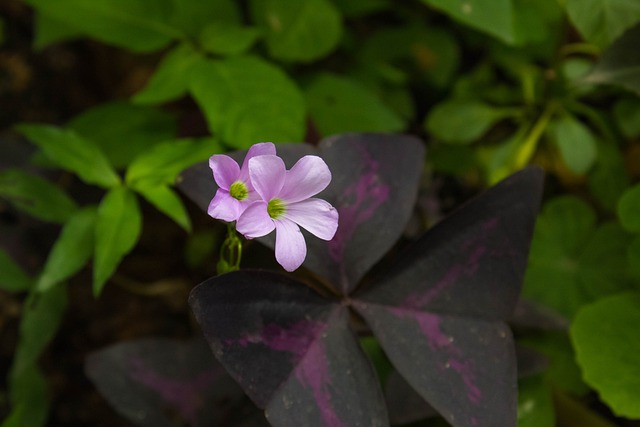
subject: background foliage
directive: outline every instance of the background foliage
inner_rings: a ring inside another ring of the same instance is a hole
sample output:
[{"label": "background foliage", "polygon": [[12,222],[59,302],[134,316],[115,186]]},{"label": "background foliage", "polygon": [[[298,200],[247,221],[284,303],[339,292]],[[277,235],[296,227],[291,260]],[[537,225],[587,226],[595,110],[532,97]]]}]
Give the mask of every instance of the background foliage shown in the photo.
[{"label": "background foliage", "polygon": [[[245,148],[258,141],[315,143],[323,136],[350,131],[407,132],[426,140],[425,174],[414,219],[405,236],[411,239],[475,192],[534,162],[548,172],[545,200],[535,233],[523,295],[565,319],[565,329],[514,326],[518,342],[548,355],[550,366],[541,374],[520,382],[520,424],[524,426],[577,425],[584,426],[637,425],[640,414],[637,353],[640,282],[640,23],[640,3],[635,0],[431,0],[396,2],[385,0],[214,0],[11,0],[0,6],[2,126],[0,145],[0,277],[3,335],[6,380],[0,399],[3,427],[71,423],[57,392],[76,398],[85,392],[70,391],[63,378],[80,367],[86,353],[127,338],[144,337],[146,332],[183,338],[191,329],[185,304],[189,287],[210,275],[223,229],[199,213],[173,188],[182,170],[216,153]],[[104,326],[102,338],[73,342],[73,322]],[[158,313],[149,327],[131,314],[139,306]],[[246,265],[263,265],[261,249],[252,245]],[[170,328],[161,320],[168,312],[176,319]],[[126,326],[130,332],[103,334]],[[442,425],[432,419],[423,425]]]}]

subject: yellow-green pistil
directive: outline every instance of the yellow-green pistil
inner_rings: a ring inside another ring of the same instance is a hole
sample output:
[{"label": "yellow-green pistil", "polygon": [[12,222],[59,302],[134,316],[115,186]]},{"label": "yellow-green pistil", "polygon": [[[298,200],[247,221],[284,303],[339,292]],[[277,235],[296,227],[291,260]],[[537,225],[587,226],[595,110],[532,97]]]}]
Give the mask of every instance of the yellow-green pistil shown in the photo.
[{"label": "yellow-green pistil", "polygon": [[247,187],[245,183],[241,181],[236,181],[230,186],[229,190],[229,194],[234,198],[240,201],[245,200],[248,196],[248,191]]},{"label": "yellow-green pistil", "polygon": [[269,201],[267,207],[267,211],[269,215],[272,219],[277,219],[281,217],[285,213],[286,209],[284,202],[278,198],[274,198]]}]

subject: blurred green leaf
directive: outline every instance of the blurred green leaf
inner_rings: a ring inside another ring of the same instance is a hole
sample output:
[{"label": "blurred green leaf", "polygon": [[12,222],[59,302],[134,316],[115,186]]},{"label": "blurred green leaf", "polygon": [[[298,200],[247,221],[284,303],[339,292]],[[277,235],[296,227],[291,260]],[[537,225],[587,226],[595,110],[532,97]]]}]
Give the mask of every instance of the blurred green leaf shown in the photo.
[{"label": "blurred green leaf", "polygon": [[628,189],[624,192],[619,200],[617,207],[618,216],[623,227],[630,232],[640,232],[640,184],[636,184],[636,185]]},{"label": "blurred green leaf", "polygon": [[[603,54],[601,58],[592,71],[582,80],[586,83],[609,84],[616,85],[640,95],[640,50],[637,48],[640,43],[640,23],[626,32],[609,47]],[[629,0],[629,3],[633,2],[638,11],[634,22],[640,21],[640,3],[635,0]]]},{"label": "blurred green leaf", "polygon": [[96,226],[97,213],[95,207],[88,207],[77,212],[67,221],[54,245],[48,255],[44,268],[37,281],[36,290],[43,292],[69,278],[81,269],[88,261],[93,254]]},{"label": "blurred green leaf", "polygon": [[597,45],[602,48],[606,47],[619,37],[622,33],[640,20],[640,3],[636,0],[565,0],[564,5],[571,20],[582,35],[586,40]]},{"label": "blurred green leaf", "polygon": [[454,19],[466,25],[494,36],[507,43],[513,43],[515,39],[513,20],[513,7],[512,0],[422,0],[423,2],[443,11]]},{"label": "blurred green leaf", "polygon": [[258,142],[264,141],[281,142],[301,141],[305,131],[305,115],[304,100],[297,86],[282,70],[258,58],[240,56],[219,60],[212,60],[199,63],[191,72],[190,91],[206,115],[211,133],[233,148],[245,149]]},{"label": "blurred green leaf", "polygon": [[325,56],[335,49],[342,34],[341,16],[332,3],[327,0],[298,0],[294,2],[287,0],[252,0],[250,4],[253,19],[263,30],[270,55],[277,59],[288,61],[310,62]]},{"label": "blurred green leaf", "polygon": [[174,100],[187,94],[189,81],[188,78],[191,68],[200,61],[205,58],[188,44],[181,44],[176,47],[167,53],[159,64],[156,70],[143,89],[136,93],[132,98],[132,102],[139,104],[157,104]]},{"label": "blurred green leaf", "polygon": [[640,137],[640,98],[633,96],[627,96],[617,101],[614,106],[613,111],[614,117],[619,128],[624,136],[630,139]]},{"label": "blurred green leaf", "polygon": [[593,165],[597,157],[597,143],[590,129],[574,117],[570,115],[564,115],[559,118],[551,122],[548,129],[551,136],[556,144],[565,163],[571,171],[577,174],[585,174]]},{"label": "blurred green leaf", "polygon": [[400,117],[387,107],[373,94],[363,87],[347,78],[324,73],[318,75],[310,85],[306,88],[305,95],[309,112],[314,124],[322,135],[327,135],[345,132],[392,132],[402,130],[405,125]]},{"label": "blurred green leaf", "polygon": [[107,103],[84,111],[69,122],[67,126],[81,136],[96,144],[109,160],[113,167],[120,169],[129,164],[134,157],[154,147],[157,143],[175,138],[177,127],[175,115],[150,107],[135,105],[125,102],[117,101]]},{"label": "blurred green leaf", "polygon": [[551,391],[541,375],[529,377],[520,380],[518,387],[518,427],[555,427],[555,418]]},{"label": "blurred green leaf", "polygon": [[77,208],[76,203],[59,187],[47,180],[38,176],[29,174],[17,169],[8,169],[0,172],[0,197],[7,199],[12,205],[34,217],[44,221],[59,223],[67,221]]},{"label": "blurred green leaf", "polygon": [[137,156],[126,171],[126,183],[131,186],[136,187],[141,183],[146,186],[153,185],[159,185],[174,184],[177,175],[185,169],[199,162],[207,159],[214,154],[219,153],[223,150],[214,138],[200,138],[198,139],[185,139],[165,142],[157,145],[152,149]]},{"label": "blurred green leaf", "polygon": [[631,238],[618,224],[610,223],[596,227],[595,214],[591,208],[575,196],[563,196],[548,201],[538,218],[530,252],[529,263],[524,282],[523,295],[553,308],[568,318],[572,318],[583,305],[609,294],[628,289],[629,283],[629,274],[626,259],[627,247]]},{"label": "blurred green leaf", "polygon": [[184,258],[187,264],[192,268],[198,267],[208,260],[216,257],[215,253],[224,238],[221,233],[214,229],[206,229],[190,233],[187,239],[184,252]]},{"label": "blurred green leaf", "polygon": [[139,192],[142,196],[160,211],[168,216],[189,233],[191,230],[191,222],[187,212],[180,198],[172,189],[165,185],[150,184],[147,182],[142,182],[134,186],[135,191]]},{"label": "blurred green leaf", "polygon": [[167,45],[172,39],[183,37],[181,32],[167,24],[172,11],[171,0],[93,0],[89,2],[82,0],[25,0],[38,11],[81,31],[104,42],[136,51],[151,51],[159,49]]},{"label": "blurred green leaf", "polygon": [[171,0],[173,7],[169,20],[175,27],[180,29],[194,38],[198,37],[204,27],[213,23],[241,24],[242,20],[242,16],[237,2],[233,0],[217,0],[213,1],[191,0]]},{"label": "blurred green leaf", "polygon": [[640,322],[640,293],[625,293],[603,299],[582,309],[577,315],[571,328],[572,341],[575,348],[578,362],[583,369],[585,381],[595,389],[616,415],[635,419],[640,417],[640,360],[637,356],[640,352],[640,341],[638,337],[638,326]]},{"label": "blurred green leaf", "polygon": [[339,9],[341,14],[346,17],[360,17],[369,14],[380,12],[391,7],[389,0],[351,0],[347,1],[341,0],[333,0],[334,6]]},{"label": "blurred green leaf", "polygon": [[260,31],[256,28],[237,25],[233,25],[226,23],[212,23],[204,28],[200,35],[199,40],[203,48],[208,52],[220,55],[235,55],[243,53],[249,49],[256,41],[260,35]]},{"label": "blurred green leaf", "polygon": [[436,137],[444,141],[452,143],[467,144],[477,140],[499,121],[512,114],[510,111],[493,107],[474,99],[449,99],[433,107],[426,118],[425,125],[427,130]]},{"label": "blurred green leaf", "polygon": [[557,0],[513,0],[514,36],[514,44],[519,45],[541,44],[546,45],[555,46],[564,27],[563,16],[563,11]]},{"label": "blurred green leaf", "polygon": [[35,124],[21,124],[16,128],[41,149],[48,158],[62,168],[75,173],[84,181],[89,184],[93,184],[107,188],[120,184],[120,179],[111,166],[108,159],[96,144],[89,140],[85,139],[72,130],[67,130],[52,126]]},{"label": "blurred green leaf", "polygon": [[14,262],[7,252],[0,248],[0,273],[0,289],[10,292],[18,292],[28,290],[31,286],[33,282],[31,278],[27,275],[19,265]]},{"label": "blurred green leaf", "polygon": [[564,333],[556,332],[546,332],[524,337],[517,342],[540,352],[549,358],[549,366],[544,375],[549,384],[562,390],[567,391],[576,396],[581,396],[589,392],[589,387],[582,381],[582,373],[575,360],[575,355],[568,336]]},{"label": "blurred green leaf", "polygon": [[142,219],[138,203],[135,194],[125,187],[115,187],[106,194],[99,206],[96,227],[94,267],[93,278],[93,291],[95,296],[99,295],[104,285],[125,255],[131,251],[137,242],[141,231],[141,225]]},{"label": "blurred green leaf", "polygon": [[628,188],[630,181],[628,174],[624,166],[624,160],[618,146],[606,142],[598,141],[598,145],[597,150],[598,154],[594,167],[590,172],[588,176],[588,184],[591,192],[601,204],[604,207],[612,211],[616,210],[618,200],[625,190]]},{"label": "blurred green leaf", "polygon": [[73,26],[61,20],[51,17],[45,13],[40,12],[35,14],[35,37],[33,43],[33,49],[40,50],[50,45],[76,38],[82,35],[82,32]]},{"label": "blurred green leaf", "polygon": [[631,273],[635,276],[636,280],[636,285],[640,290],[640,284],[637,279],[640,279],[640,235],[637,235],[630,244],[628,248],[627,257],[631,269]]},{"label": "blurred green leaf", "polygon": [[10,382],[10,390],[12,406],[13,406],[11,414],[2,422],[1,427],[40,427],[46,424],[50,404],[46,381],[43,375],[37,367],[34,365],[23,370],[19,376],[15,376]]}]

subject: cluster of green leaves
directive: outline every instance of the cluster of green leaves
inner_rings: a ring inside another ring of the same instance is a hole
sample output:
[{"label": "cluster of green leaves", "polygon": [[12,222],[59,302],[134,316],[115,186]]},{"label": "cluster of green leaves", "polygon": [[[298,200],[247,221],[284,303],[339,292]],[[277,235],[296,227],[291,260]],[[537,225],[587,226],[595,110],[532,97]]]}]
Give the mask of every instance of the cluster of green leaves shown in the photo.
[{"label": "cluster of green leaves", "polygon": [[[572,322],[570,333],[546,333],[522,339],[551,356],[553,362],[544,379],[528,379],[521,384],[521,425],[553,426],[552,388],[579,397],[593,387],[618,415],[640,419],[638,387],[630,379],[640,364],[623,356],[633,353],[630,324],[638,317],[637,298],[640,280],[640,189],[624,166],[624,148],[640,139],[640,4],[635,0],[423,0],[411,3],[382,0],[212,0],[25,0],[35,11],[35,49],[85,36],[133,52],[158,54],[160,61],[148,83],[127,100],[105,104],[81,113],[63,126],[23,124],[16,128],[39,148],[36,164],[71,172],[86,186],[96,187],[96,203],[77,200],[55,183],[20,170],[0,171],[0,197],[33,217],[61,225],[61,232],[40,272],[32,278],[20,270],[7,253],[0,252],[0,287],[11,292],[29,292],[21,329],[21,339],[11,377],[13,412],[3,426],[43,424],[46,414],[45,383],[36,366],[37,356],[54,333],[59,320],[40,325],[43,315],[58,320],[64,309],[65,282],[92,261],[94,294],[98,295],[125,255],[135,246],[144,223],[138,202],[141,196],[189,232],[190,220],[172,185],[179,171],[227,148],[246,148],[258,141],[302,141],[307,133],[323,135],[354,131],[396,132],[410,130],[428,138],[430,169],[464,178],[479,177],[488,185],[532,162],[542,164],[562,185],[582,187],[588,198],[567,194],[547,201],[537,227],[524,295],[556,310]],[[176,114],[163,111],[161,105],[188,96],[195,100],[207,122],[211,138],[179,139],[176,135]],[[597,326],[607,332],[597,335],[585,332]],[[592,351],[605,346],[612,352]]]}]

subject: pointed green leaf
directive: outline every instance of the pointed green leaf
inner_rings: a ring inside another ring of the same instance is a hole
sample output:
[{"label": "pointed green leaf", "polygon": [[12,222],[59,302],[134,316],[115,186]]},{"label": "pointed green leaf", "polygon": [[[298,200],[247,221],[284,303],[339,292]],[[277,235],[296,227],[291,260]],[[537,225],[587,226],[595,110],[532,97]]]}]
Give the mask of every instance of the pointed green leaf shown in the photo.
[{"label": "pointed green leaf", "polygon": [[190,91],[204,112],[211,132],[225,143],[236,148],[247,148],[260,141],[285,142],[299,141],[304,137],[305,127],[305,110],[303,97],[295,84],[282,70],[258,58],[242,56],[202,62],[192,69]]},{"label": "pointed green leaf", "polygon": [[36,10],[62,22],[104,42],[136,51],[152,51],[164,47],[173,39],[182,37],[182,33],[167,23],[171,12],[171,0],[93,0],[89,2],[82,0],[26,0]]},{"label": "pointed green leaf", "polygon": [[311,62],[325,56],[334,50],[342,35],[342,26],[340,14],[331,2],[327,0],[298,0],[294,2],[286,0],[254,0],[250,3],[253,19],[264,31],[268,48],[271,56],[280,60],[291,61]]},{"label": "pointed green leaf", "polygon": [[82,137],[73,131],[59,128],[54,126],[33,124],[21,124],[16,128],[40,148],[48,158],[62,168],[76,173],[84,182],[108,188],[119,184],[120,179],[109,163],[108,159],[95,143]]},{"label": "pointed green leaf", "polygon": [[43,292],[72,276],[85,265],[93,254],[96,221],[97,213],[95,207],[88,207],[78,212],[67,221],[49,254],[43,270],[38,279],[36,286],[37,290]]},{"label": "pointed green leaf", "polygon": [[260,35],[260,31],[256,28],[233,25],[226,23],[212,23],[204,28],[199,38],[200,43],[207,52],[220,55],[235,55],[240,54],[248,50],[256,41]]},{"label": "pointed green leaf", "polygon": [[18,292],[28,290],[32,284],[32,280],[14,260],[9,255],[5,250],[0,249],[0,289],[10,292]]},{"label": "pointed green leaf", "polygon": [[137,242],[141,231],[142,218],[135,194],[130,190],[124,187],[115,187],[106,194],[99,206],[96,226],[94,267],[93,276],[93,289],[95,297],[99,295],[104,285],[125,255],[131,251]]},{"label": "pointed green leaf", "polygon": [[557,146],[564,161],[571,171],[577,174],[585,174],[593,165],[597,157],[597,148],[596,141],[592,133],[588,127],[574,117],[569,115],[565,115],[552,122],[549,127],[549,131]]},{"label": "pointed green leaf", "polygon": [[17,169],[8,169],[0,173],[0,197],[6,199],[17,208],[41,220],[59,223],[65,222],[77,209],[76,203],[59,187],[48,181],[38,176],[29,174]]},{"label": "pointed green leaf", "polygon": [[422,0],[423,2],[443,11],[454,19],[466,25],[497,37],[501,40],[508,43],[513,43],[515,39],[513,21],[513,5],[512,0]]},{"label": "pointed green leaf", "polygon": [[617,210],[622,226],[627,230],[633,232],[640,232],[640,184],[638,184],[633,187],[625,191],[618,202]]},{"label": "pointed green leaf", "polygon": [[191,230],[191,222],[185,207],[181,200],[173,190],[167,186],[163,185],[157,185],[153,184],[149,185],[143,182],[135,186],[134,189],[159,210],[168,216],[189,233]]},{"label": "pointed green leaf", "polygon": [[566,0],[564,4],[570,19],[585,39],[590,42],[602,47],[608,46],[626,30],[640,20],[640,3],[636,0]]},{"label": "pointed green leaf", "polygon": [[187,44],[181,44],[176,47],[167,53],[159,64],[155,72],[151,77],[144,88],[133,96],[132,101],[139,104],[157,104],[177,99],[185,95],[188,90],[188,78],[190,69],[199,61],[203,59],[202,55]]},{"label": "pointed green leaf", "polygon": [[306,89],[305,93],[308,109],[314,124],[323,136],[346,132],[394,132],[402,130],[405,126],[401,118],[380,101],[376,96],[365,88],[350,79],[324,73],[318,76]]},{"label": "pointed green leaf", "polygon": [[640,360],[637,356],[640,352],[640,340],[638,340],[638,326],[640,322],[640,293],[635,292],[616,295],[599,301],[586,307],[578,313],[571,329],[571,337],[576,351],[577,361],[583,370],[585,381],[595,389],[616,415],[635,419],[640,418]]}]

